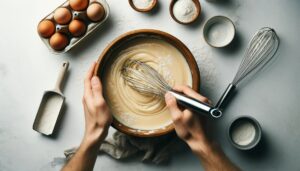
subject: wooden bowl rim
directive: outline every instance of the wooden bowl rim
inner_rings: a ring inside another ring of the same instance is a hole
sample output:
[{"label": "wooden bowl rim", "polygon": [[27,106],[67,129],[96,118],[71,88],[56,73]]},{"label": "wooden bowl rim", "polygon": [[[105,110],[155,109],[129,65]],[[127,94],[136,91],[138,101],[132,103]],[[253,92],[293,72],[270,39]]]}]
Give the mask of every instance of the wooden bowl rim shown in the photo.
[{"label": "wooden bowl rim", "polygon": [[[94,73],[95,76],[99,76],[100,79],[105,70],[100,68],[104,68],[105,64],[109,61],[109,56],[106,54],[110,54],[114,46],[115,47],[120,48],[118,45],[130,40],[127,39],[134,36],[143,35],[152,35],[157,36],[163,40],[169,43],[181,52],[186,60],[191,71],[192,79],[192,88],[196,91],[198,91],[200,86],[200,75],[198,66],[196,61],[193,55],[189,49],[180,40],[168,33],[159,30],[151,29],[140,29],[136,30],[130,31],[119,36],[115,39],[109,44],[107,46],[103,51],[99,57],[96,66]],[[112,126],[116,129],[126,134],[138,137],[154,137],[164,135],[173,131],[174,131],[174,127],[172,123],[164,128],[153,130],[138,130],[127,126],[120,123],[117,119],[113,119]]]},{"label": "wooden bowl rim", "polygon": [[157,0],[153,0],[153,4],[147,8],[143,9],[138,8],[134,5],[132,0],[128,0],[128,1],[130,5],[135,11],[140,12],[149,12],[153,9],[154,9],[157,4]]},{"label": "wooden bowl rim", "polygon": [[187,25],[192,23],[196,21],[200,15],[201,11],[201,5],[199,1],[200,0],[191,0],[195,3],[197,10],[197,15],[192,20],[188,22],[184,22],[180,21],[174,16],[173,9],[174,6],[176,1],[179,1],[177,0],[172,0],[169,6],[169,10],[170,14],[174,21],[175,21],[180,24]]}]

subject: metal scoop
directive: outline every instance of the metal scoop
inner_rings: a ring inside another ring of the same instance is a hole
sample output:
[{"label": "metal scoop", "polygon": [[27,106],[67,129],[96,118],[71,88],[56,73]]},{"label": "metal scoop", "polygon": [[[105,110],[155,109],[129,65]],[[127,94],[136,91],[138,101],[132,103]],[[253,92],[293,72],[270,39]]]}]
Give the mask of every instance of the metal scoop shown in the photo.
[{"label": "metal scoop", "polygon": [[52,90],[45,91],[40,104],[35,120],[33,124],[33,130],[34,130],[41,133],[45,135],[51,135],[53,132],[55,128],[57,121],[60,117],[61,110],[63,106],[65,98],[61,91],[61,85],[63,81],[64,77],[69,65],[69,62],[63,62],[62,66],[61,67],[57,81],[54,89]]}]

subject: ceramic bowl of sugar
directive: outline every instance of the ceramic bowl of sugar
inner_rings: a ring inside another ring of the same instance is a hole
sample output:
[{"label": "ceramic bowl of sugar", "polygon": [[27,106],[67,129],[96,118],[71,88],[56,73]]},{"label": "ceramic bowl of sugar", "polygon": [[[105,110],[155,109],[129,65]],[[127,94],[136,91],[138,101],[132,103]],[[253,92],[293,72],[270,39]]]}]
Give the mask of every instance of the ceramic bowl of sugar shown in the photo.
[{"label": "ceramic bowl of sugar", "polygon": [[232,144],[232,145],[241,150],[248,150],[252,149],[259,143],[261,139],[262,131],[261,127],[257,120],[249,116],[242,116],[233,120],[230,125],[228,129],[228,133],[229,139]]},{"label": "ceramic bowl of sugar", "polygon": [[200,81],[199,70],[196,62],[192,54],[189,50],[180,40],[169,34],[158,30],[145,29],[128,32],[120,36],[107,46],[100,56],[97,65],[96,70],[94,74],[101,78],[103,86],[103,94],[106,101],[114,118],[112,126],[124,133],[135,136],[142,137],[152,137],[166,134],[174,130],[171,116],[166,106],[164,99],[158,97],[154,95],[145,95],[133,89],[126,82],[123,78],[121,72],[125,62],[129,59],[138,60],[149,65],[159,72],[171,86],[178,85],[188,85],[197,91],[199,87]]},{"label": "ceramic bowl of sugar", "polygon": [[204,24],[203,32],[203,36],[205,40],[210,46],[218,48],[223,47],[224,47],[230,44],[234,38],[235,34],[235,27],[232,21],[228,18],[224,16],[215,16],[211,18]]}]

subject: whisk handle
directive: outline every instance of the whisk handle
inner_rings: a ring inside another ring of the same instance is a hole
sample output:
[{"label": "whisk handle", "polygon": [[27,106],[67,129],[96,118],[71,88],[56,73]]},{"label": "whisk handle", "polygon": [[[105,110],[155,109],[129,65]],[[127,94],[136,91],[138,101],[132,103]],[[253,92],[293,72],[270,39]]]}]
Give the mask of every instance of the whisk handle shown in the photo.
[{"label": "whisk handle", "polygon": [[179,92],[172,90],[173,91],[169,91],[176,99],[178,104],[179,104],[194,111],[198,112],[202,114],[206,114],[207,115],[214,118],[218,118],[222,116],[222,111],[207,104],[190,97],[187,96]]},{"label": "whisk handle", "polygon": [[230,83],[226,89],[217,103],[215,107],[215,108],[220,109],[224,109],[225,104],[227,103],[229,98],[233,93],[236,87],[234,84]]}]

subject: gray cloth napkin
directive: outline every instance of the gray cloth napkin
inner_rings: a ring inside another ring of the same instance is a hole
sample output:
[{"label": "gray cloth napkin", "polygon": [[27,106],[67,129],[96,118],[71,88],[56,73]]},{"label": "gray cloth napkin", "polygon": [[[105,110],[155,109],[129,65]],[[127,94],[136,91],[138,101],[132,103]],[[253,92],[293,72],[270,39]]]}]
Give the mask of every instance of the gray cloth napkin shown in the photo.
[{"label": "gray cloth napkin", "polygon": [[[110,156],[115,159],[119,160],[126,159],[131,157],[138,156],[138,154],[141,154],[141,161],[151,162],[155,164],[159,164],[164,163],[169,161],[171,155],[171,151],[175,149],[176,144],[178,144],[179,140],[174,132],[163,136],[151,138],[143,138],[130,136],[117,131],[113,135],[111,139],[108,139],[103,142],[99,149],[99,152],[106,154]],[[77,148],[77,147],[66,150],[64,153],[68,161],[75,153]]]}]

